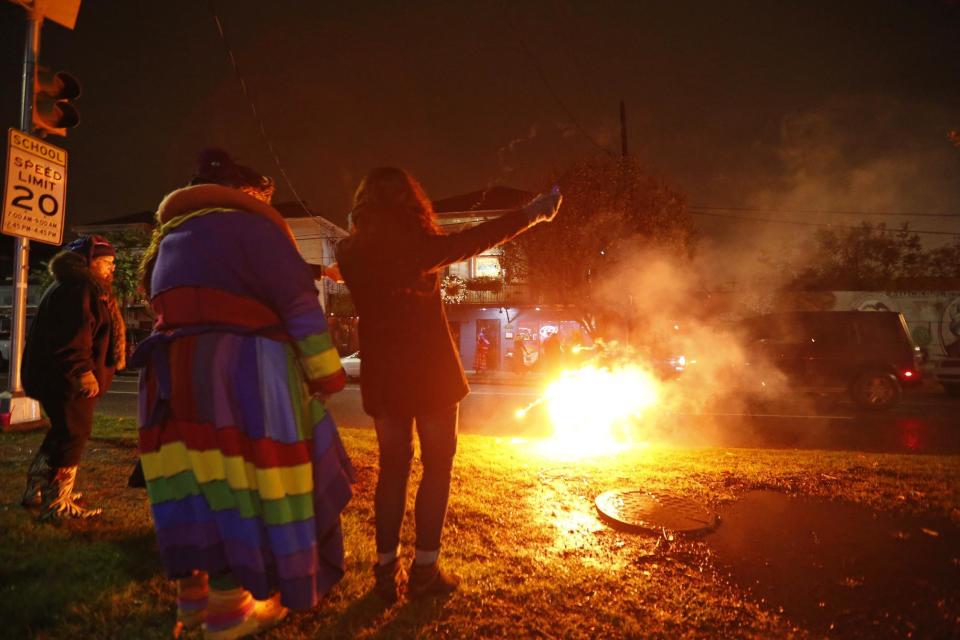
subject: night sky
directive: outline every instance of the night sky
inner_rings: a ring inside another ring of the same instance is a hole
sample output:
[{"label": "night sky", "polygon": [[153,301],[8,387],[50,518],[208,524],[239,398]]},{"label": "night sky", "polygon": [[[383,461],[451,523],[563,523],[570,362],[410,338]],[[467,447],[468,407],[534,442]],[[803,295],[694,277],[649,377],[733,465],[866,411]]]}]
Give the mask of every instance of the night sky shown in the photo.
[{"label": "night sky", "polygon": [[[910,220],[913,228],[960,231],[960,218],[874,218],[784,214],[795,209],[960,213],[960,151],[947,140],[947,131],[960,128],[960,4],[951,1],[589,2],[546,0],[523,2],[255,2],[217,2],[222,23],[274,147],[295,188],[314,210],[342,224],[356,183],[368,168],[386,163],[405,167],[421,179],[431,197],[441,198],[500,184],[531,190],[542,189],[547,174],[602,150],[620,152],[618,101],[626,102],[631,153],[685,193],[691,205],[776,210],[743,215],[842,222]],[[51,138],[70,152],[68,226],[154,208],[164,194],[189,179],[196,150],[215,144],[278,180],[280,201],[294,197],[273,161],[233,71],[206,1],[112,2],[85,1],[74,32],[47,22],[43,32],[41,62],[73,73],[82,81],[81,124],[65,139]],[[8,127],[17,125],[23,35],[22,8],[0,3],[2,96],[1,114]],[[697,218],[713,236],[765,238],[771,227],[794,234],[802,228]]]}]

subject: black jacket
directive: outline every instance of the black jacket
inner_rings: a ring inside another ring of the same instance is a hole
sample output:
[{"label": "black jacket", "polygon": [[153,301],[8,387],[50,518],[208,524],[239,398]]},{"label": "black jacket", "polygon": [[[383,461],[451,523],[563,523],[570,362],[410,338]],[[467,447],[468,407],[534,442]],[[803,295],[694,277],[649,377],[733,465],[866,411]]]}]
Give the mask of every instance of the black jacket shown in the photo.
[{"label": "black jacket", "polygon": [[536,215],[517,209],[498,218],[460,232],[448,235],[424,235],[414,238],[377,238],[354,235],[339,242],[336,252],[337,260],[358,312],[361,356],[361,390],[365,412],[374,417],[423,415],[458,402],[470,391],[448,324],[439,289],[439,273],[445,266],[468,259],[513,238],[535,222]]},{"label": "black jacket", "polygon": [[115,365],[112,322],[106,295],[91,275],[83,257],[71,251],[62,251],[51,260],[50,270],[56,281],[44,292],[26,338],[21,373],[24,390],[29,396],[36,397],[65,394],[71,387],[71,381],[87,371],[93,371],[99,383],[101,395],[105,393],[112,381]]}]

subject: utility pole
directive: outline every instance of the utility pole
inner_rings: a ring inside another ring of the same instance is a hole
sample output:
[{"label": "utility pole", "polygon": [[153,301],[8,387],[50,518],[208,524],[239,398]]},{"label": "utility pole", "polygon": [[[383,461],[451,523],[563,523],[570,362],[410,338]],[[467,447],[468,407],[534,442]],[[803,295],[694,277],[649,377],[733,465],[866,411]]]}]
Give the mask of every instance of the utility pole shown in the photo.
[{"label": "utility pole", "polygon": [[619,104],[620,112],[621,151],[623,157],[628,157],[628,145],[627,126],[625,104],[622,99]]},{"label": "utility pole", "polygon": [[[625,103],[622,99],[619,104],[620,114],[621,149],[622,159],[628,158],[628,139]],[[632,346],[632,339],[635,317],[635,307],[633,295],[628,295],[628,301],[626,335],[626,342],[628,346]],[[625,174],[627,170],[626,162],[622,161],[620,165],[618,190],[622,190],[626,178]]]}]

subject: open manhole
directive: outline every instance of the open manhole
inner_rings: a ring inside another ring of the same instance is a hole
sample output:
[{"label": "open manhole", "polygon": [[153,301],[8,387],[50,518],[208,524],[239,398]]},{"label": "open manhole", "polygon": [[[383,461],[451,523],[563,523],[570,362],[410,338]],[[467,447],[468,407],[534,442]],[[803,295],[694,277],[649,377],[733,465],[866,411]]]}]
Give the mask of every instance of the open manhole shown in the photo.
[{"label": "open manhole", "polygon": [[594,500],[600,516],[614,527],[626,531],[642,533],[659,533],[665,530],[683,534],[698,534],[705,533],[715,528],[719,522],[718,516],[703,505],[693,500],[666,493],[654,493],[638,489],[622,489],[605,492]]}]

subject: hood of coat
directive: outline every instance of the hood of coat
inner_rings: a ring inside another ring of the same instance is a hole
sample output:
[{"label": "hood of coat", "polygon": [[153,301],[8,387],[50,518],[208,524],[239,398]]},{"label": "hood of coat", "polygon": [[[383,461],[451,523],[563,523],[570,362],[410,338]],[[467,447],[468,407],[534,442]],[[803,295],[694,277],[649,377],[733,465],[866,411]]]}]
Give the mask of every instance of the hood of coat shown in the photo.
[{"label": "hood of coat", "polygon": [[162,200],[157,211],[157,222],[162,225],[178,217],[205,209],[224,209],[244,211],[261,215],[275,224],[296,244],[293,234],[284,217],[272,206],[236,189],[212,184],[203,184],[183,188],[173,191]]},{"label": "hood of coat", "polygon": [[83,280],[93,280],[93,277],[88,267],[86,259],[77,252],[69,251],[62,251],[54,256],[49,263],[49,271],[56,281],[60,283],[66,283],[75,282]]}]

